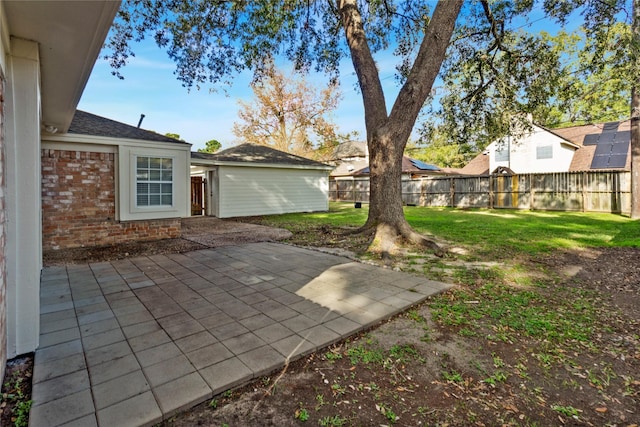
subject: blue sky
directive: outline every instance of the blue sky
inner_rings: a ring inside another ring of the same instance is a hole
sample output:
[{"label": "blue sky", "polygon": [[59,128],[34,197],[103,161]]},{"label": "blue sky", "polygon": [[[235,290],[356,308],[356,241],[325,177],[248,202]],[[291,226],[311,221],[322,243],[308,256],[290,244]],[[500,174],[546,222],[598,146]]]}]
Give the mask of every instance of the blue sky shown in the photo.
[{"label": "blue sky", "polygon": [[[205,142],[211,139],[217,139],[227,148],[239,142],[232,133],[233,122],[237,121],[238,100],[251,101],[252,94],[249,84],[251,75],[248,71],[235,78],[233,85],[225,91],[210,92],[208,88],[188,91],[182,86],[173,73],[175,67],[164,51],[158,48],[151,39],[134,45],[135,56],[122,70],[125,79],[121,80],[112,75],[109,64],[103,58],[97,61],[79,104],[79,109],[136,126],[142,114],[146,115],[141,127],[163,134],[170,132],[180,134],[181,138],[193,144],[193,149],[203,148]],[[361,139],[365,139],[363,106],[361,96],[354,88],[357,82],[350,60],[345,60],[341,67],[341,87],[343,95],[339,107],[332,118],[342,132],[358,131]],[[399,89],[394,77],[396,59],[389,52],[376,55],[382,83],[387,100],[389,109]],[[544,29],[549,31],[558,26],[547,20],[541,20],[540,14],[533,13],[529,18],[529,31]],[[319,86],[326,85],[327,78],[323,75],[310,75],[309,80]]]},{"label": "blue sky", "polygon": [[[237,120],[238,100],[251,101],[252,92],[249,86],[251,75],[248,71],[235,78],[232,86],[225,91],[210,92],[207,88],[187,91],[176,78],[173,73],[175,66],[167,57],[165,52],[156,47],[153,41],[145,41],[133,47],[136,55],[123,69],[124,81],[112,75],[109,64],[103,58],[97,61],[79,104],[78,109],[136,126],[141,114],[146,114],[141,127],[163,134],[170,132],[180,134],[181,138],[193,144],[193,149],[203,148],[206,141],[217,138],[227,148],[239,142],[232,133],[232,125]],[[333,116],[333,120],[339,127],[341,132],[359,131],[361,139],[365,139],[363,106],[361,96],[354,88],[357,81],[350,61],[345,61],[341,69],[341,88],[343,96],[338,109]],[[394,61],[391,55],[382,55],[378,62],[387,100],[394,99],[399,89],[393,77]],[[308,76],[313,85],[324,86],[328,80],[323,74]]]}]

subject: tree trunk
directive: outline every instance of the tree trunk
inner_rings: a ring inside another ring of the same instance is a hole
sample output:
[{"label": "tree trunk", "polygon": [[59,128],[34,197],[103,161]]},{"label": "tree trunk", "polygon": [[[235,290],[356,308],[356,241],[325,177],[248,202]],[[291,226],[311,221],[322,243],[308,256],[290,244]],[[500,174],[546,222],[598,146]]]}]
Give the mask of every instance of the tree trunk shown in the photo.
[{"label": "tree trunk", "polygon": [[[640,76],[638,76],[633,83],[631,105],[631,133],[630,135],[631,143],[631,211],[630,215],[632,219],[640,219]],[[633,0],[633,7],[632,38],[632,52],[631,54],[633,63],[636,64],[635,69],[637,71],[640,64],[640,0]]]},{"label": "tree trunk", "polygon": [[377,68],[367,42],[360,13],[357,7],[357,0],[339,0],[339,7],[343,27],[362,94],[365,111],[365,120],[370,158],[370,197],[369,214],[364,229],[376,228],[375,236],[370,248],[387,256],[392,252],[399,237],[431,248],[439,255],[443,255],[438,245],[412,230],[404,216],[401,189],[402,157],[407,143],[420,111],[430,93],[433,84],[438,74],[455,27],[456,20],[464,0],[443,0],[438,2],[421,44],[415,61],[405,83],[401,89],[390,113],[388,114]]}]

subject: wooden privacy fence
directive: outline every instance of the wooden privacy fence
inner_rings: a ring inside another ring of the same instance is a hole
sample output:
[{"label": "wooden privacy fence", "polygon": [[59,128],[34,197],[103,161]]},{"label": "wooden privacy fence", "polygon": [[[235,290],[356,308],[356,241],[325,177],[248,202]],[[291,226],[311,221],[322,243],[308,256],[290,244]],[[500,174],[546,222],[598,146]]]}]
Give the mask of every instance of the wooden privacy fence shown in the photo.
[{"label": "wooden privacy fence", "polygon": [[[620,171],[589,171],[581,172],[547,173],[511,175],[467,176],[434,176],[402,181],[402,198],[405,205],[466,208],[468,207],[576,211],[621,213],[625,214],[630,212],[630,172]],[[331,201],[369,202],[369,178],[362,178],[330,180],[329,187],[329,197]]]}]

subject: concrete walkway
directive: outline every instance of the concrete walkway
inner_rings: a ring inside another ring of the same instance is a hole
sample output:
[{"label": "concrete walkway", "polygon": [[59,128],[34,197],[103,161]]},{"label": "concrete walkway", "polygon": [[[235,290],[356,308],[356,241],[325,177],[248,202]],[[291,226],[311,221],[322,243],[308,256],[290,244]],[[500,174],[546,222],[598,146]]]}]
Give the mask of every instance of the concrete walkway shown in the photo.
[{"label": "concrete walkway", "polygon": [[48,268],[43,271],[41,282],[41,340],[35,358],[30,426],[151,426],[178,412],[284,366],[287,359],[295,359],[335,342],[446,289],[449,285],[352,261],[346,258],[275,243],[254,243],[201,250],[184,254],[159,255],[109,262]]}]

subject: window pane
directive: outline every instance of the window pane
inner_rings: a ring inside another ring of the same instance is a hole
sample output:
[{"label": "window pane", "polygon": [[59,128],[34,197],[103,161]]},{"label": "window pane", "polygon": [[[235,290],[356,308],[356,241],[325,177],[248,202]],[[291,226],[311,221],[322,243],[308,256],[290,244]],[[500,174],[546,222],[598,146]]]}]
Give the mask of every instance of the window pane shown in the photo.
[{"label": "window pane", "polygon": [[172,169],[172,159],[164,158],[166,159],[162,159],[162,168],[165,169]]},{"label": "window pane", "polygon": [[149,180],[149,176],[148,171],[149,170],[139,169],[138,168],[136,176],[138,181],[147,181]]},{"label": "window pane", "polygon": [[554,156],[553,155],[552,145],[549,145],[545,146],[540,146],[536,148],[537,159],[550,159]]},{"label": "window pane", "polygon": [[148,168],[149,162],[149,158],[147,157],[137,157],[137,168]]},{"label": "window pane", "polygon": [[171,206],[172,204],[172,195],[163,195],[162,198],[162,205]]},{"label": "window pane", "polygon": [[142,183],[137,183],[137,193],[140,194],[146,194],[149,192],[148,185],[150,184]]},{"label": "window pane", "polygon": [[149,205],[153,206],[157,206],[160,205],[160,195],[158,194],[151,194],[149,197]]},{"label": "window pane", "polygon": [[152,194],[159,194],[160,192],[161,184],[157,183],[150,183],[149,186],[149,193]]},{"label": "window pane", "polygon": [[158,158],[150,158],[150,162],[149,167],[153,169],[160,169],[162,161],[162,159]]},{"label": "window pane", "polygon": [[499,162],[500,161],[508,161],[509,159],[509,153],[508,149],[504,148],[503,149],[495,151],[495,161]]},{"label": "window pane", "polygon": [[137,206],[148,206],[148,196],[145,194],[138,194],[137,197]]},{"label": "window pane", "polygon": [[152,181],[160,181],[161,175],[161,174],[160,170],[150,170],[149,173],[149,180]]},{"label": "window pane", "polygon": [[170,170],[163,170],[162,173],[162,181],[172,181],[172,171]]}]

